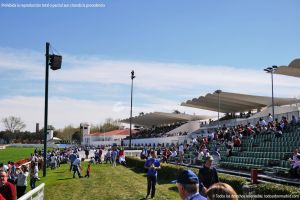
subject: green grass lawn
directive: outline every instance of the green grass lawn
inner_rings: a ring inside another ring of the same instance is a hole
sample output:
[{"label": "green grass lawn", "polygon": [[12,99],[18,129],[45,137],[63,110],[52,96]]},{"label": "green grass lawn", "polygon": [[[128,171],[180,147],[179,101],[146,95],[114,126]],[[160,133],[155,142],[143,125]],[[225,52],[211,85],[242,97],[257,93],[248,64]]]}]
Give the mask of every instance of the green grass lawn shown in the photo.
[{"label": "green grass lawn", "polygon": [[[132,200],[142,200],[146,195],[147,183],[145,173],[137,173],[129,169],[122,166],[117,166],[116,168],[112,168],[110,164],[92,165],[91,178],[72,178],[72,174],[69,170],[69,165],[64,164],[60,168],[53,170],[47,169],[47,177],[41,179],[38,183],[44,182],[46,184],[45,191],[46,200],[56,200],[73,199],[88,200],[93,199],[98,200],[117,200],[121,199]],[[180,199],[175,184],[170,183],[164,184],[160,184],[158,179],[158,182],[155,199],[160,200],[171,199],[173,200]],[[84,163],[83,175],[85,175],[85,171],[87,163]]]},{"label": "green grass lawn", "polygon": [[7,163],[9,161],[13,161],[15,162],[22,159],[29,158],[34,151],[34,148],[14,147],[6,147],[6,149],[0,150],[0,163]]}]

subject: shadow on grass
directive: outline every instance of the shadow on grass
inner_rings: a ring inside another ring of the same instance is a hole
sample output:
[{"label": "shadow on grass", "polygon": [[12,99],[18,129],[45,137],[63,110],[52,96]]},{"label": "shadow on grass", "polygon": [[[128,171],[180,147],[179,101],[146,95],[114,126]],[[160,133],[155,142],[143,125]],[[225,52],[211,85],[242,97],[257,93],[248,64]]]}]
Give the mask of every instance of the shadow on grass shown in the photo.
[{"label": "shadow on grass", "polygon": [[133,167],[126,167],[129,169],[135,172],[136,173],[146,173],[147,172],[146,169],[142,168],[141,170],[141,168]]},{"label": "shadow on grass", "polygon": [[68,178],[64,178],[56,179],[61,181],[64,180],[74,179],[70,177],[66,177]]},{"label": "shadow on grass", "polygon": [[[172,181],[174,180],[162,179],[164,178],[159,178],[159,174],[158,176],[158,178],[157,182],[161,185],[168,184],[172,184]],[[176,185],[176,184],[175,183],[175,185]]]},{"label": "shadow on grass", "polygon": [[178,192],[178,190],[177,186],[174,186],[167,188],[172,191]]},{"label": "shadow on grass", "polygon": [[[143,169],[145,168],[130,167],[126,167],[129,169],[134,172],[138,174],[142,174],[143,177],[147,177],[147,173],[146,175],[147,171],[145,170]],[[171,182],[172,181],[176,179],[176,176],[175,178],[171,180],[172,179],[165,179],[164,177],[160,177],[160,172],[158,172],[158,184],[162,185],[165,184],[170,184]]]},{"label": "shadow on grass", "polygon": [[52,173],[57,173],[61,174],[62,173],[66,173],[63,171],[56,171]]}]

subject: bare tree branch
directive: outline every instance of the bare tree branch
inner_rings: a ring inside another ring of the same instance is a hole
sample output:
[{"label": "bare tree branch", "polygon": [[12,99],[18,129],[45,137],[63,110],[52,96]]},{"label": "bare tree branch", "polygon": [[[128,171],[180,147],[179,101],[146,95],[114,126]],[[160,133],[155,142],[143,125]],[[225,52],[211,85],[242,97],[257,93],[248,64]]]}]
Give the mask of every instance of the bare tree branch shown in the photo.
[{"label": "bare tree branch", "polygon": [[6,130],[12,132],[12,133],[16,131],[19,131],[25,128],[26,126],[24,122],[22,121],[20,117],[8,116],[10,117],[7,117],[3,119],[2,120],[3,125],[5,126]]}]

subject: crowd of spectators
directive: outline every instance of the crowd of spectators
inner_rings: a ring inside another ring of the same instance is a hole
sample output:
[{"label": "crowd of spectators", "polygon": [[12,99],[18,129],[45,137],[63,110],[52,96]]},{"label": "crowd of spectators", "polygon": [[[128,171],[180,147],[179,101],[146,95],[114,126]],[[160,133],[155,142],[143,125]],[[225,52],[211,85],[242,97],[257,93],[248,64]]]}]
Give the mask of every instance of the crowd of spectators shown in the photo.
[{"label": "crowd of spectators", "polygon": [[[182,163],[183,159],[180,152],[183,147],[185,157],[185,161],[194,164],[198,164],[211,154],[215,155],[220,158],[220,152],[219,154],[220,145],[225,145],[227,150],[226,155],[228,157],[232,156],[232,152],[234,147],[242,147],[242,138],[247,137],[254,139],[259,135],[266,134],[271,134],[275,137],[284,137],[284,133],[291,130],[299,124],[298,119],[294,116],[292,116],[292,120],[289,123],[284,115],[280,120],[274,119],[270,113],[266,119],[260,118],[255,125],[249,123],[246,125],[239,125],[231,127],[227,127],[224,124],[220,129],[216,129],[210,133],[206,137],[198,136],[193,138],[190,144],[172,144],[165,148],[164,145],[159,145],[155,146],[151,145],[145,147],[141,154],[141,158],[146,158],[149,154],[150,150],[154,147],[157,151],[157,155],[162,159],[162,162],[176,161],[178,163]],[[210,143],[210,147],[208,146]],[[295,155],[294,158],[295,161]]]},{"label": "crowd of spectators", "polygon": [[[24,163],[17,163],[10,161],[6,164],[0,163],[0,172],[1,176],[0,191],[0,200],[5,199],[14,199],[19,198],[24,195],[28,185],[30,186],[30,189],[34,189],[36,186],[36,182],[40,180],[39,176],[39,172],[43,167],[44,164],[43,159],[43,150],[35,148],[34,152],[33,152],[28,160]],[[47,167],[53,170],[59,167],[61,163],[68,163],[70,154],[74,151],[70,148],[66,149],[53,149],[52,151],[48,151],[46,155],[47,162]]]}]

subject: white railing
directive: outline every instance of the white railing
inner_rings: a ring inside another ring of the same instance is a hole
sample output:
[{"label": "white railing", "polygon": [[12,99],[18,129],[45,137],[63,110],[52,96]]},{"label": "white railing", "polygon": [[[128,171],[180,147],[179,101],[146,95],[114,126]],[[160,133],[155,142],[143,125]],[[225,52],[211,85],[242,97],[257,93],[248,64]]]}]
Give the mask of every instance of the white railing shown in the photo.
[{"label": "white railing", "polygon": [[139,157],[141,152],[143,151],[140,150],[125,150],[125,156],[134,157]]},{"label": "white railing", "polygon": [[40,184],[38,187],[37,187],[34,189],[30,191],[18,199],[19,200],[44,200],[44,191],[45,183]]}]

